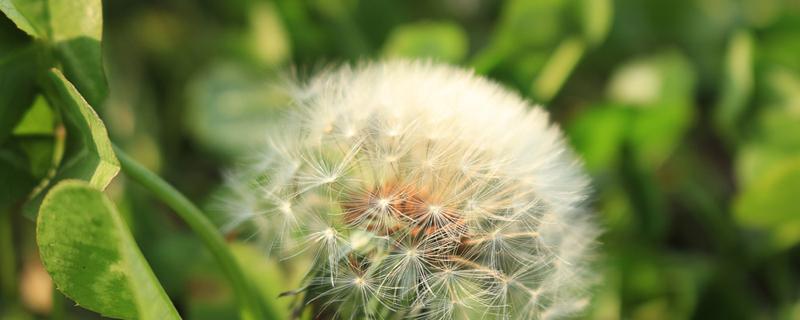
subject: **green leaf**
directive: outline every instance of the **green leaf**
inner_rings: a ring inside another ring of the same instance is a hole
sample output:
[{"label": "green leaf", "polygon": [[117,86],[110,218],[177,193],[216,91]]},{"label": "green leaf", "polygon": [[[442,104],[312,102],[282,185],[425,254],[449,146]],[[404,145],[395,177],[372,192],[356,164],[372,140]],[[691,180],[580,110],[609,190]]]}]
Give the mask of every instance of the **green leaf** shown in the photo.
[{"label": "green leaf", "polygon": [[603,42],[611,27],[613,18],[614,4],[612,0],[580,0],[579,7],[580,20],[584,37],[590,45],[597,45]]},{"label": "green leaf", "polygon": [[383,54],[388,57],[432,58],[440,61],[451,62],[459,62],[466,56],[468,48],[468,41],[467,36],[463,29],[457,24],[445,22],[423,22],[404,25],[395,28],[389,36],[383,49]]},{"label": "green leaf", "polygon": [[544,102],[549,102],[560,90],[585,53],[586,49],[586,42],[577,37],[570,37],[561,42],[552,54],[533,83],[531,89],[531,91],[538,100]]},{"label": "green leaf", "polygon": [[18,27],[32,36],[43,40],[52,46],[54,55],[58,60],[63,68],[64,72],[91,104],[99,107],[107,94],[107,86],[102,64],[101,40],[102,36],[102,8],[100,0],[0,0],[0,9],[16,23]]},{"label": "green leaf", "polygon": [[[68,179],[78,179],[86,181],[96,188],[101,190],[105,188],[117,174],[120,168],[119,163],[115,155],[104,124],[96,113],[91,107],[81,96],[75,87],[56,69],[51,69],[47,79],[46,93],[52,104],[60,110],[67,130],[67,138],[66,149],[60,165],[50,183],[51,186],[61,180]],[[26,205],[27,215],[34,215],[46,191],[41,192]]]},{"label": "green leaf", "polygon": [[37,21],[42,21],[43,5],[42,1],[5,0],[0,0],[0,10],[11,20],[15,23],[17,27],[33,37],[40,37],[46,34],[45,30],[40,28],[44,27],[41,22],[37,23]]},{"label": "green leaf", "polygon": [[23,135],[52,135],[54,130],[55,122],[55,117],[51,108],[43,96],[40,95],[35,98],[33,103],[13,130],[13,134],[18,136]]},{"label": "green leaf", "polygon": [[181,319],[144,258],[123,219],[114,205],[102,192],[83,181],[72,180],[62,182],[52,189],[43,202],[37,223],[36,235],[42,261],[60,291],[83,307],[110,317],[132,319]]},{"label": "green leaf", "polygon": [[768,232],[771,244],[778,248],[788,248],[800,242],[800,208],[797,204],[797,196],[800,192],[800,157],[785,159],[772,167],[745,188],[737,197],[734,203],[734,211],[735,217],[739,224],[749,228]]},{"label": "green leaf", "polygon": [[102,29],[102,9],[100,0],[49,0],[49,22],[52,27],[51,40],[55,47],[56,54],[63,65],[64,73],[75,85],[90,104],[98,108],[107,94],[107,86],[102,63],[101,41]]},{"label": "green leaf", "polygon": [[34,48],[32,46],[25,49],[15,51],[8,54],[0,55],[0,145],[6,140],[32,103],[35,95],[36,59],[32,57]]}]

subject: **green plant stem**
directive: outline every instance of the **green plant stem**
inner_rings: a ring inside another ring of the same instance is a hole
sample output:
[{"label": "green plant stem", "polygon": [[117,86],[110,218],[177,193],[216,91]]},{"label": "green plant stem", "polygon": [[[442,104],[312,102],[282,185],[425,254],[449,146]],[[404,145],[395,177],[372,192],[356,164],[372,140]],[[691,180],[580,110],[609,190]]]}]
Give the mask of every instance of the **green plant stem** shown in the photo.
[{"label": "green plant stem", "polygon": [[184,220],[192,231],[198,235],[217,261],[230,282],[240,304],[243,309],[243,319],[276,319],[274,312],[267,310],[255,288],[248,282],[241,268],[233,255],[226,245],[225,241],[215,225],[190,201],[173,187],[161,178],[138,163],[117,146],[113,146],[120,163],[123,173],[146,188],[177,213],[180,218]]}]

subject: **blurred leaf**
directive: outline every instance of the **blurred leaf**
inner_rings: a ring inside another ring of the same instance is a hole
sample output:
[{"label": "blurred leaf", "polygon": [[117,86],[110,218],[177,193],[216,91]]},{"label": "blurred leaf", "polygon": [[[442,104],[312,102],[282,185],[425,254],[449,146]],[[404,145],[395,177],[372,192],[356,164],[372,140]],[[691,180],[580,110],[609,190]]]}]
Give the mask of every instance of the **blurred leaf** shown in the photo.
[{"label": "blurred leaf", "polygon": [[[542,0],[538,1],[518,0],[512,0],[503,3],[502,10],[497,24],[492,33],[490,41],[474,58],[471,62],[477,72],[483,74],[493,70],[499,65],[504,63],[517,54],[525,54],[534,51],[549,51],[566,35],[565,6],[566,0]],[[525,85],[530,88],[530,77]]]},{"label": "blurred leaf", "polygon": [[736,172],[737,182],[744,187],[746,187],[761,177],[769,170],[788,157],[800,156],[800,126],[796,125],[800,122],[800,115],[788,108],[777,106],[773,106],[763,110],[756,122],[758,129],[755,135],[739,149],[736,160]]},{"label": "blurred leaf", "polygon": [[64,72],[91,104],[95,106],[100,106],[107,93],[107,86],[102,64],[102,56],[100,44],[102,33],[102,9],[100,0],[0,0],[0,8],[23,30],[29,34],[52,44],[55,55],[63,65]]},{"label": "blurred leaf", "polygon": [[110,317],[148,319],[181,319],[143,257],[124,221],[111,201],[100,191],[84,181],[62,181],[51,190],[43,202],[38,220],[36,234],[42,261],[60,291],[83,307]]},{"label": "blurred leaf", "polygon": [[498,41],[504,46],[512,46],[522,49],[531,46],[539,47],[552,45],[562,38],[565,27],[565,17],[564,12],[566,1],[562,0],[542,0],[538,1],[518,0],[513,0],[505,3],[503,7],[497,31],[494,35],[494,41]]},{"label": "blurred leaf", "polygon": [[188,92],[189,108],[185,120],[192,136],[203,148],[224,157],[231,157],[249,150],[265,141],[266,135],[288,98],[282,88],[270,81],[270,77],[256,74],[249,74],[237,66],[229,65],[220,65],[194,80],[189,86]]},{"label": "blurred leaf", "polygon": [[770,168],[746,187],[737,197],[734,203],[734,211],[736,219],[741,225],[750,228],[769,232],[769,236],[772,244],[779,248],[787,248],[800,242],[800,206],[797,206],[797,196],[800,191],[800,156],[786,159]]},{"label": "blurred leaf", "polygon": [[533,83],[531,90],[536,98],[543,102],[549,102],[560,90],[563,85],[577,65],[584,54],[586,49],[586,45],[583,40],[576,37],[572,37],[564,40],[555,50]]},{"label": "blurred leaf", "polygon": [[[93,186],[101,190],[105,188],[117,174],[120,167],[112,148],[105,126],[93,109],[81,96],[75,87],[56,69],[52,69],[48,75],[47,90],[47,95],[54,105],[60,109],[67,131],[67,144],[63,159],[55,175],[50,182],[51,186],[61,180],[68,179],[80,179],[88,182]],[[34,215],[37,211],[46,190],[42,190],[26,206],[27,215]]]},{"label": "blurred leaf", "polygon": [[273,315],[280,319],[290,319],[291,304],[292,300],[290,297],[279,297],[281,293],[291,290],[298,289],[290,286],[294,283],[299,283],[304,274],[287,274],[286,270],[282,270],[275,261],[264,256],[260,250],[253,246],[240,243],[233,243],[231,249],[241,265],[244,267],[247,278],[255,283],[263,298],[265,304],[271,306],[269,309],[274,311]]},{"label": "blurred leaf", "polygon": [[620,268],[623,276],[623,305],[630,302],[633,307],[629,315],[623,315],[623,318],[642,319],[690,319],[699,301],[699,297],[706,282],[708,282],[713,270],[706,259],[694,256],[674,254],[659,254],[651,249],[633,246],[626,248]]},{"label": "blurred leaf", "polygon": [[745,111],[753,90],[753,62],[754,40],[752,34],[746,30],[740,30],[731,37],[725,60],[725,72],[721,96],[715,109],[714,120],[719,131],[730,140],[735,139],[739,134],[739,123]]},{"label": "blurred leaf", "polygon": [[579,6],[581,18],[581,25],[583,29],[583,34],[588,43],[593,46],[602,43],[608,33],[612,25],[614,6],[613,0],[580,0],[578,4]]},{"label": "blurred leaf", "polygon": [[635,109],[629,137],[636,159],[649,168],[656,168],[662,164],[681,142],[686,132],[694,124],[695,112],[693,103],[695,76],[688,62],[681,54],[668,52],[640,60],[636,60],[620,67],[613,77],[609,86],[609,94],[613,100],[628,104]]},{"label": "blurred leaf", "polygon": [[268,3],[260,3],[251,8],[250,18],[251,28],[249,41],[253,55],[260,61],[266,65],[278,65],[286,61],[291,56],[291,44],[280,17],[272,4]]},{"label": "blurred leaf", "polygon": [[36,60],[34,56],[35,47],[32,46],[24,49],[0,54],[0,145],[4,142],[12,132],[13,129],[21,119],[33,101],[35,92],[36,66]]},{"label": "blurred leaf", "polygon": [[467,35],[458,24],[446,22],[420,22],[396,27],[388,37],[383,48],[383,54],[388,57],[431,58],[435,60],[454,63],[463,60],[467,53],[468,47],[468,40]]},{"label": "blurred leaf", "polygon": [[571,122],[567,130],[573,145],[581,155],[590,172],[611,171],[616,167],[627,132],[630,119],[630,111],[615,105],[598,105],[587,109]]}]

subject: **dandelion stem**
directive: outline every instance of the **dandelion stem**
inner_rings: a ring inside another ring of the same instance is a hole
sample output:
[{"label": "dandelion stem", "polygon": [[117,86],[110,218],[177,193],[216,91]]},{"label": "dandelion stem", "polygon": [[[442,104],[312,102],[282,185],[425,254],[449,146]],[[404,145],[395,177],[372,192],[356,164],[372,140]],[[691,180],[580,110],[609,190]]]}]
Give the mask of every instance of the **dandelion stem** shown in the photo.
[{"label": "dandelion stem", "polygon": [[227,246],[224,239],[217,229],[204,214],[200,209],[173,187],[157,175],[144,167],[129,156],[118,146],[113,146],[121,165],[122,171],[129,177],[146,188],[167,205],[185,222],[194,233],[198,235],[206,247],[212,254],[219,264],[222,270],[230,282],[242,309],[242,318],[247,319],[257,319],[278,318],[274,310],[268,310],[268,306],[262,303],[259,295],[246,279],[244,272]]}]

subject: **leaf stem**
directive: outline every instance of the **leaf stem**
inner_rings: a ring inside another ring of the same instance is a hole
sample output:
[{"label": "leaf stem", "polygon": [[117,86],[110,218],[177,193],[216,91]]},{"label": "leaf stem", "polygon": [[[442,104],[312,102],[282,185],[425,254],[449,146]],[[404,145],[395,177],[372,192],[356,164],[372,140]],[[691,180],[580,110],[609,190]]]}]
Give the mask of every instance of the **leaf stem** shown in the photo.
[{"label": "leaf stem", "polygon": [[177,213],[180,218],[185,221],[191,230],[197,234],[219,264],[222,270],[230,282],[240,304],[245,319],[265,319],[274,318],[275,313],[270,310],[264,310],[267,306],[263,303],[254,287],[248,282],[240,266],[226,244],[224,239],[214,224],[206,217],[202,211],[172,186],[157,175],[141,165],[125,153],[122,149],[115,145],[114,149],[118,158],[123,172],[129,177],[146,188]]}]

